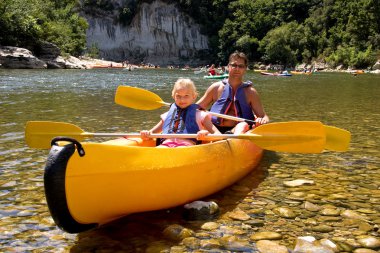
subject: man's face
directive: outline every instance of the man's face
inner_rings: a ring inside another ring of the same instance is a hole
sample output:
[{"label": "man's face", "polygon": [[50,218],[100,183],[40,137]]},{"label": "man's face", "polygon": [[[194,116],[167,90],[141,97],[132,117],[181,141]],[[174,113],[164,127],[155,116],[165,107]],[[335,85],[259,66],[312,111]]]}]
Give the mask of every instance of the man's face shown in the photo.
[{"label": "man's face", "polygon": [[245,64],[244,59],[239,58],[235,58],[231,60],[228,65],[229,75],[232,76],[242,76],[245,74],[247,67]]}]

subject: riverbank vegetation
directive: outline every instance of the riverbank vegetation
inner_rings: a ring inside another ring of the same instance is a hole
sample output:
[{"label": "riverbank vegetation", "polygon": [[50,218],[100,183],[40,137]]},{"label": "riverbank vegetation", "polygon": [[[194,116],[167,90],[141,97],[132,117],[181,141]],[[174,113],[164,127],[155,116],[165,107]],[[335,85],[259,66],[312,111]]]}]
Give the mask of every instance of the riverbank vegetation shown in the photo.
[{"label": "riverbank vegetation", "polygon": [[[341,65],[345,67],[364,68],[372,66],[380,56],[380,7],[379,0],[269,0],[239,0],[235,1],[225,0],[163,0],[161,1],[178,4],[180,9],[195,19],[202,27],[202,33],[207,34],[210,41],[210,52],[215,61],[225,62],[229,54],[235,50],[246,51],[251,61],[280,64],[287,66],[293,66],[298,63],[316,61],[325,62],[334,67]],[[63,52],[75,55],[83,54],[85,48],[85,33],[88,23],[78,15],[82,11],[88,12],[97,9],[112,11],[112,6],[109,1],[101,0],[96,1],[90,0],[83,1],[81,6],[77,0],[2,0],[0,4],[0,25],[2,29],[0,36],[0,45],[7,45],[18,46],[28,45],[33,41],[45,40],[57,44]],[[117,22],[129,25],[141,2],[152,2],[152,0],[138,1],[125,1],[125,6],[117,6],[115,11],[119,13]],[[107,9],[103,6],[108,2]]]},{"label": "riverbank vegetation", "polygon": [[83,18],[79,16],[79,6],[78,1],[74,0],[2,0],[0,3],[0,25],[1,29],[0,36],[0,45],[9,46],[23,47],[33,51],[38,51],[41,42],[45,41],[53,43],[59,47],[63,53],[79,56],[85,50],[86,42],[86,30],[88,26],[87,21]]},{"label": "riverbank vegetation", "polygon": [[[314,60],[327,62],[333,67],[340,65],[347,67],[365,68],[373,65],[380,54],[380,5],[378,0],[338,0],[334,1],[328,0],[241,0],[237,1],[219,0],[210,1],[192,0],[180,0],[181,6],[188,6],[189,13],[196,13],[198,18],[202,23],[206,22],[207,33],[212,34],[211,38],[218,38],[210,41],[214,43],[211,48],[217,48],[217,55],[224,60],[233,51],[237,49],[248,53],[251,60],[269,63],[277,63],[293,67],[298,62],[310,62]],[[206,17],[210,18],[207,24]]]}]

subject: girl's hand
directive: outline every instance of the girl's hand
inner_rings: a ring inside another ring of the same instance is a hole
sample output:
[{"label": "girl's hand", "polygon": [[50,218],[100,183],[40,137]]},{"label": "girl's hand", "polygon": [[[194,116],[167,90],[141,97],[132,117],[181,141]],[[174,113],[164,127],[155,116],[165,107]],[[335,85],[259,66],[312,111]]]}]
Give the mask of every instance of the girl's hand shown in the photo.
[{"label": "girl's hand", "polygon": [[144,140],[148,140],[150,139],[150,135],[151,135],[150,131],[146,130],[141,130],[143,131],[140,131],[141,138]]},{"label": "girl's hand", "polygon": [[209,131],[205,130],[201,130],[197,132],[197,140],[204,140],[205,138],[209,133]]}]

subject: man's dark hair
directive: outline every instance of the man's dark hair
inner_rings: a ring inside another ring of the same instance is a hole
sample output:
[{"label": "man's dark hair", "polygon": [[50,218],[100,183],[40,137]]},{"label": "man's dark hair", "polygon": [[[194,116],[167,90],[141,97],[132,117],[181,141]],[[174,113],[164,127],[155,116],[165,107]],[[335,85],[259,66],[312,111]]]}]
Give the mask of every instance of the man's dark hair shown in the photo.
[{"label": "man's dark hair", "polygon": [[242,52],[236,51],[230,55],[229,58],[229,62],[230,62],[235,59],[243,59],[246,66],[248,65],[248,60],[247,56]]}]

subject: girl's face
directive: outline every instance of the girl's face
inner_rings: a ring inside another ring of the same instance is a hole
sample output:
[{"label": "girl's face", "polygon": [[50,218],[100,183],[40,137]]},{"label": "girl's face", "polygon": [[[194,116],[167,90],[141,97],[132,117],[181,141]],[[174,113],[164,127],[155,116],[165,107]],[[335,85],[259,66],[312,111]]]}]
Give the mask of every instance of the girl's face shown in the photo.
[{"label": "girl's face", "polygon": [[175,101],[176,105],[183,109],[189,106],[194,103],[196,98],[196,94],[190,89],[186,88],[181,88],[176,90],[173,97]]}]

